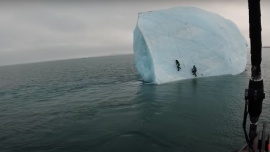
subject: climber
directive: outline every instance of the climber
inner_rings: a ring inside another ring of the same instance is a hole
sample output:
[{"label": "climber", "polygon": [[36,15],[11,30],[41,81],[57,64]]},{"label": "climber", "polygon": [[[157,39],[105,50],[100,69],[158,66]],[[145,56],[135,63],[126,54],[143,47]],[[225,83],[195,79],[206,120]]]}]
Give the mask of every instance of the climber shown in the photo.
[{"label": "climber", "polygon": [[174,60],[176,61],[177,70],[179,71],[181,69],[180,64],[178,60]]},{"label": "climber", "polygon": [[192,72],[195,77],[197,76],[196,71],[197,73],[197,69],[195,65],[194,65],[192,69]]}]

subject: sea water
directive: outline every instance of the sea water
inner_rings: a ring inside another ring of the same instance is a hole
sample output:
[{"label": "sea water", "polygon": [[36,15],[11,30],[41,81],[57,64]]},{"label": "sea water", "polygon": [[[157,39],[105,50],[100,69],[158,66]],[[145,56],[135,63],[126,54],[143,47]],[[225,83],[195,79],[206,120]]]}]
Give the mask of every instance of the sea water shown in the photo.
[{"label": "sea water", "polygon": [[[247,87],[250,76],[250,63],[246,66],[246,71],[238,75],[228,75],[185,80],[159,85],[155,85],[142,82],[135,68],[133,55],[121,55],[116,56],[88,58],[28,64],[5,66],[0,67],[0,152],[7,152],[179,152],[220,152],[237,151],[245,144],[244,133],[242,129],[242,122],[244,110],[244,91]],[[259,124],[260,129],[263,122],[270,123],[270,105],[269,101],[270,85],[270,49],[263,49],[262,74],[264,78],[266,97],[263,104],[263,110]]]}]

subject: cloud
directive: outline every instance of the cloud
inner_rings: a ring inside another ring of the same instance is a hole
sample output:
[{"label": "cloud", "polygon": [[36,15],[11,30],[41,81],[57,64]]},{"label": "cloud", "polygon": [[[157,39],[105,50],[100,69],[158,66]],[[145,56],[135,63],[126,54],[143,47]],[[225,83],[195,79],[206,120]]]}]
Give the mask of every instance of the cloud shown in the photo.
[{"label": "cloud", "polygon": [[[47,0],[43,1],[27,1],[0,1],[0,65],[27,62],[72,58],[115,54],[124,53],[132,53],[133,33],[138,18],[137,13],[152,10],[161,9],[179,6],[189,6],[198,7],[213,12],[217,13],[235,22],[248,41],[248,12],[247,1],[242,0],[234,1],[179,1],[174,0],[164,1],[149,0],[147,1],[127,0],[105,1],[107,0],[83,1],[66,1],[62,0],[52,1]],[[262,10],[263,44],[268,45],[270,41],[269,14],[269,1],[262,1]]]}]

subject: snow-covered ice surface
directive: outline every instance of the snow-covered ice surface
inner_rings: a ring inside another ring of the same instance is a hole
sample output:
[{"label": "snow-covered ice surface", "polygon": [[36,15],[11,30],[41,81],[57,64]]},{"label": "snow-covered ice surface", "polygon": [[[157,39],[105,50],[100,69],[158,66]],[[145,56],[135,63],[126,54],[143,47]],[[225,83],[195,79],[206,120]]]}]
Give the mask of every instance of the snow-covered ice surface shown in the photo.
[{"label": "snow-covered ice surface", "polygon": [[[197,8],[189,7],[177,7],[175,8],[139,13],[137,24],[134,33],[134,44],[133,44],[135,59],[135,63],[137,70],[143,79],[144,81],[158,84],[185,79],[194,78],[191,71],[194,64],[197,68],[197,77],[203,77],[230,74],[238,74],[244,71],[247,63],[247,44],[245,39],[235,24],[231,21],[217,14],[205,11]],[[181,66],[181,70],[177,71],[175,60],[179,60]]]}]

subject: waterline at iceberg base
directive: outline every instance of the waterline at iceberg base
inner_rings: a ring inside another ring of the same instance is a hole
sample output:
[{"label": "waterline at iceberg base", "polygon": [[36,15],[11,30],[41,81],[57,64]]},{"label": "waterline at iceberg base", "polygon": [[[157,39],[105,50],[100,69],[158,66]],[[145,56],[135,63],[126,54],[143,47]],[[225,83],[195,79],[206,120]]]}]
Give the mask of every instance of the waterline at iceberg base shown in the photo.
[{"label": "waterline at iceberg base", "polygon": [[[138,72],[144,81],[157,84],[165,83],[180,80],[194,78],[191,71],[194,64],[197,68],[197,77],[204,77],[231,74],[235,75],[244,71],[247,63],[247,44],[245,39],[235,24],[231,21],[217,14],[205,11],[197,8],[189,7],[174,7],[176,8],[165,9],[139,13],[137,24],[134,33],[134,41],[133,45],[135,58],[135,64]],[[175,60],[180,62],[181,71],[177,71]]]}]

